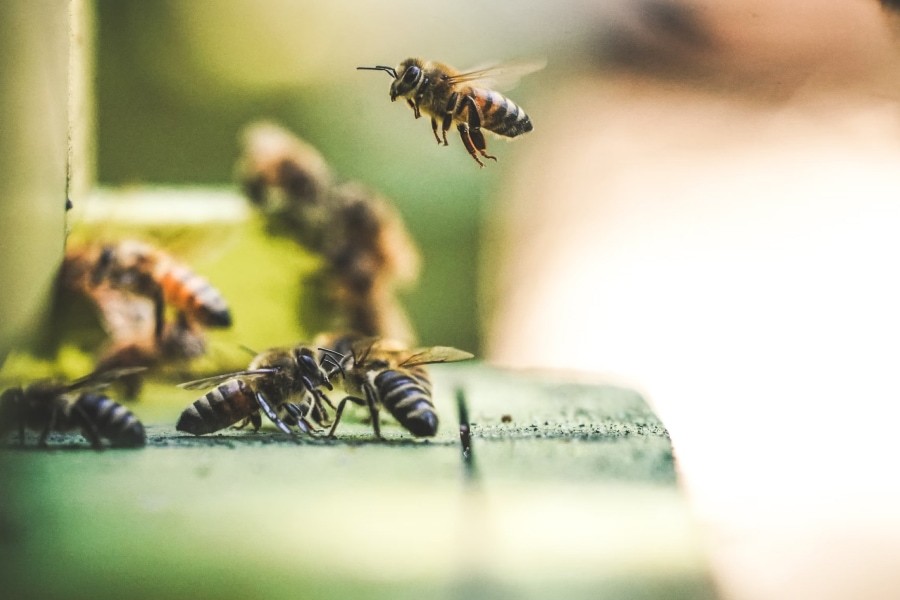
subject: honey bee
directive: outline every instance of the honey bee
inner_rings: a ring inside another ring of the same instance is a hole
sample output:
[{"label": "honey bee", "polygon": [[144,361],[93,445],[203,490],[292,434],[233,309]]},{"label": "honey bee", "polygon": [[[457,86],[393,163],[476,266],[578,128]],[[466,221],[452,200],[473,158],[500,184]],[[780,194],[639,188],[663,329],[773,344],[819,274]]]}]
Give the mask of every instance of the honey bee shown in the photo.
[{"label": "honey bee", "polygon": [[[485,138],[482,129],[510,138],[532,131],[533,126],[530,118],[520,106],[498,92],[484,87],[477,87],[468,84],[491,77],[503,70],[508,74],[524,75],[544,67],[541,63],[514,65],[461,72],[445,64],[409,57],[396,68],[380,65],[372,67],[357,67],[361,70],[378,70],[386,72],[394,79],[390,88],[391,101],[396,101],[398,97],[404,98],[413,111],[416,119],[420,118],[422,112],[430,116],[433,135],[438,143],[447,146],[447,132],[454,121],[466,150],[481,168],[485,165],[478,156],[496,161],[497,157],[487,154]],[[441,125],[441,136],[437,135],[439,121]]]},{"label": "honey bee", "polygon": [[86,247],[68,252],[66,259],[71,266],[72,276],[81,278],[76,284],[88,289],[97,288],[104,284],[109,288],[119,290],[150,299],[154,307],[154,333],[157,338],[162,337],[165,323],[165,309],[168,304],[193,321],[207,327],[228,327],[233,323],[230,312],[223,295],[205,279],[163,251],[148,244],[133,240],[124,240],[117,243]]},{"label": "honey bee", "polygon": [[391,340],[359,336],[354,334],[326,334],[316,339],[318,345],[328,345],[336,352],[344,356],[341,372],[344,391],[348,394],[337,406],[333,422],[328,435],[333,437],[347,402],[367,406],[370,413],[375,436],[381,438],[378,416],[379,407],[384,407],[405,428],[416,437],[430,437],[437,433],[438,419],[432,399],[432,385],[425,364],[461,361],[473,358],[472,354],[455,348],[442,346],[408,349],[404,344]]},{"label": "honey bee", "polygon": [[316,149],[282,128],[272,124],[260,123],[247,127],[239,170],[245,194],[267,217],[270,229],[279,234],[288,236],[323,259],[323,268],[316,278],[305,280],[310,292],[303,301],[315,305],[303,311],[304,328],[308,330],[351,330],[374,336],[386,336],[412,339],[413,333],[406,315],[396,296],[397,289],[412,284],[418,275],[419,255],[400,215],[386,199],[363,186],[353,182],[336,184],[326,161]]},{"label": "honey bee", "polygon": [[[152,366],[195,358],[206,352],[203,327],[228,327],[231,323],[231,315],[224,297],[203,278],[162,250],[141,242],[128,240],[115,243],[95,244],[72,248],[67,251],[59,274],[60,290],[59,304],[68,302],[71,294],[83,296],[96,307],[109,338],[107,346],[102,351],[95,369],[102,370],[131,366]],[[140,390],[143,373],[136,373],[118,379],[125,387],[126,398],[134,398]],[[175,319],[166,320],[167,307],[175,307]]]},{"label": "honey bee", "polygon": [[329,377],[339,370],[342,357],[327,349],[315,349],[302,344],[293,347],[269,349],[256,355],[246,370],[224,374],[179,384],[183,389],[201,389],[216,386],[183,411],[176,425],[177,430],[196,435],[212,433],[239,423],[238,428],[251,423],[256,431],[261,425],[260,409],[282,433],[291,434],[291,424],[306,434],[315,430],[313,423],[323,426],[327,420],[325,405],[334,406],[319,388],[333,389]]},{"label": "honey bee", "polygon": [[25,428],[40,432],[39,445],[44,447],[51,431],[65,432],[78,428],[95,449],[102,448],[101,438],[107,438],[114,447],[137,447],[145,445],[146,439],[144,427],[134,414],[121,405],[97,391],[119,377],[133,373],[141,367],[96,372],[68,383],[48,380],[37,381],[25,387],[15,387],[5,390],[0,397],[0,433],[5,433],[18,429],[20,444],[24,444]]}]

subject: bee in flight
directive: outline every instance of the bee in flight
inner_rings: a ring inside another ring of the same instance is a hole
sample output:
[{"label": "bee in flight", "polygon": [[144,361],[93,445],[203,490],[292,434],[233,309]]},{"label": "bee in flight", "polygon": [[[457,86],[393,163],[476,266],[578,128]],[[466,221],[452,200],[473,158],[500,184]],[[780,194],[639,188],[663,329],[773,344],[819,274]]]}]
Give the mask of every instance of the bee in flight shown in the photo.
[{"label": "bee in flight", "polygon": [[[447,131],[454,122],[467,151],[480,166],[485,166],[478,156],[496,161],[496,157],[487,154],[485,138],[482,129],[507,137],[512,138],[532,130],[533,126],[529,117],[522,108],[498,92],[484,87],[477,87],[470,84],[503,72],[504,76],[523,75],[543,67],[542,63],[515,65],[461,72],[445,64],[408,57],[396,68],[380,65],[372,67],[357,67],[362,70],[375,70],[386,71],[394,80],[389,88],[392,102],[402,96],[414,112],[415,118],[419,118],[423,112],[431,117],[431,124],[434,136],[439,144],[447,145]],[[437,135],[439,121],[441,126],[441,136]]]},{"label": "bee in flight", "polygon": [[348,395],[338,403],[333,423],[328,435],[333,437],[346,404],[350,402],[368,407],[376,437],[381,438],[378,416],[379,406],[384,408],[405,428],[417,437],[430,437],[437,433],[438,419],[432,398],[432,385],[424,364],[461,361],[473,358],[472,354],[455,348],[442,346],[410,349],[401,343],[381,338],[365,337],[353,334],[326,334],[316,339],[318,345],[328,345],[344,357],[342,366],[343,388]]},{"label": "bee in flight", "polygon": [[325,348],[317,350],[302,344],[293,347],[269,349],[256,355],[246,370],[223,374],[180,384],[183,389],[203,389],[216,386],[183,411],[176,425],[177,430],[197,435],[212,433],[233,425],[241,427],[251,423],[256,431],[261,425],[260,409],[281,432],[291,434],[290,424],[305,433],[310,433],[315,429],[310,420],[322,426],[327,420],[325,405],[334,406],[319,388],[333,389],[329,377],[340,369],[341,356]]},{"label": "bee in flight", "polygon": [[134,414],[124,407],[97,391],[117,378],[133,373],[143,367],[133,367],[92,373],[69,383],[47,380],[37,381],[25,387],[15,387],[5,390],[0,397],[0,434],[18,430],[20,443],[24,445],[25,428],[40,432],[39,445],[45,447],[51,431],[64,432],[78,428],[95,449],[102,448],[101,438],[107,438],[113,446],[126,447],[137,447],[145,445],[146,439],[144,427]]}]

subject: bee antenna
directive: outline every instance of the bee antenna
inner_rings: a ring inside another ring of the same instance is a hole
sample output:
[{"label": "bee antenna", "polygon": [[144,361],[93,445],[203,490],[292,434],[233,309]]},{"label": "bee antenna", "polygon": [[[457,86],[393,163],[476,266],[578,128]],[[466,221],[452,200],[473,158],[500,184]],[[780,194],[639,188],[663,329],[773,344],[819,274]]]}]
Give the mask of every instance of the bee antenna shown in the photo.
[{"label": "bee antenna", "polygon": [[392,78],[397,79],[397,74],[396,70],[392,67],[380,65],[372,67],[357,67],[357,70],[377,70],[384,71],[389,74]]},{"label": "bee antenna", "polygon": [[[325,364],[330,362],[342,376],[346,380],[346,375],[341,362],[337,361],[331,354],[327,354],[321,359],[321,363],[324,367]],[[345,358],[342,354],[322,348],[319,349],[328,352],[333,352],[343,360]],[[333,370],[330,374],[331,375],[335,374]]]}]

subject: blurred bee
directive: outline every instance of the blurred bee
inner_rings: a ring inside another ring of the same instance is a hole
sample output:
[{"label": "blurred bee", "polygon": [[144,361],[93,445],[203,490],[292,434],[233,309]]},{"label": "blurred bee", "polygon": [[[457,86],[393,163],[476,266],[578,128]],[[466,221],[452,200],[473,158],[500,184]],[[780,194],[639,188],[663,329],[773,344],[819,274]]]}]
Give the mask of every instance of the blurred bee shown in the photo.
[{"label": "blurred bee", "polygon": [[391,340],[367,337],[351,334],[325,334],[316,339],[317,345],[326,345],[345,357],[342,363],[343,388],[348,395],[338,403],[333,423],[328,435],[333,437],[347,402],[351,402],[368,407],[376,437],[381,437],[378,415],[379,407],[384,407],[405,428],[417,437],[435,436],[438,428],[438,419],[432,399],[432,385],[424,364],[461,361],[473,358],[473,354],[450,347],[439,346],[413,349],[406,348],[404,344]]},{"label": "blurred bee", "polygon": [[387,336],[411,339],[413,334],[404,310],[396,298],[396,289],[413,283],[418,275],[419,259],[417,250],[405,228],[401,217],[386,200],[367,188],[354,183],[335,184],[328,165],[317,150],[282,128],[266,123],[249,126],[244,135],[244,152],[238,167],[246,196],[267,216],[271,230],[289,236],[323,259],[323,269],[316,280],[308,279],[314,288],[305,292],[303,301],[309,305],[302,313],[305,329],[313,331],[347,329],[375,336]]},{"label": "blurred bee", "polygon": [[233,323],[225,298],[205,279],[163,251],[148,244],[132,240],[125,240],[117,243],[73,249],[66,253],[65,264],[71,286],[88,290],[95,289],[104,284],[109,288],[119,290],[150,299],[154,307],[154,334],[157,339],[162,337],[165,324],[165,309],[168,304],[189,319],[207,327],[228,327]]},{"label": "blurred bee", "polygon": [[[362,70],[377,70],[384,71],[394,78],[390,88],[391,101],[403,96],[414,112],[415,118],[419,118],[422,112],[430,116],[433,135],[439,144],[448,145],[446,133],[454,122],[466,149],[479,166],[484,166],[478,155],[495,161],[497,157],[487,154],[485,138],[482,129],[511,138],[533,130],[532,121],[522,108],[498,92],[484,87],[473,87],[470,83],[486,79],[503,71],[505,75],[524,75],[543,67],[542,63],[514,65],[461,72],[445,64],[409,57],[396,68],[380,65],[372,67],[357,67]],[[439,121],[441,125],[441,136],[437,135]]]},{"label": "blurred bee", "polygon": [[[97,244],[74,248],[67,251],[60,273],[60,290],[62,294],[75,293],[87,298],[98,310],[109,340],[98,361],[96,370],[133,366],[152,366],[195,358],[205,353],[206,349],[203,327],[228,327],[231,323],[231,315],[224,297],[204,279],[161,250],[138,241],[124,241],[112,244]],[[125,386],[125,397],[134,398],[141,388],[142,373],[122,376],[119,381]],[[166,315],[167,305],[175,308],[175,319],[167,322]]]},{"label": "blurred bee", "polygon": [[25,429],[40,431],[39,445],[44,447],[51,431],[65,432],[78,428],[95,449],[102,448],[101,438],[107,438],[114,447],[136,447],[145,445],[146,437],[142,423],[126,408],[97,391],[117,378],[138,371],[141,367],[95,372],[69,383],[46,380],[35,382],[24,388],[18,387],[9,388],[0,395],[0,433],[4,434],[18,429],[20,443],[24,445]]},{"label": "blurred bee", "polygon": [[291,424],[306,434],[316,429],[313,423],[322,426],[328,421],[325,405],[334,406],[319,388],[333,389],[329,376],[339,370],[342,357],[327,349],[315,350],[302,344],[294,347],[270,349],[256,355],[246,370],[219,375],[180,384],[183,389],[201,389],[216,386],[182,412],[176,426],[177,430],[197,435],[212,433],[239,423],[238,428],[251,423],[256,431],[261,425],[260,409],[281,432],[291,434]]}]

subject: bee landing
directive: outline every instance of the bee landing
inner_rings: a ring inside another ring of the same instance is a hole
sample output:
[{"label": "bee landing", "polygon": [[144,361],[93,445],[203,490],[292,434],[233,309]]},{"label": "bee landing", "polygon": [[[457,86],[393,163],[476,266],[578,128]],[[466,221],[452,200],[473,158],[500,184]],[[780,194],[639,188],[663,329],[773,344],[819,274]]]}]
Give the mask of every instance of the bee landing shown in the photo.
[{"label": "bee landing", "polygon": [[[447,132],[454,123],[466,149],[479,166],[485,166],[478,156],[497,161],[496,157],[487,153],[483,129],[502,136],[512,138],[532,130],[532,122],[523,109],[501,94],[485,87],[478,87],[468,84],[505,71],[517,70],[521,75],[542,68],[542,64],[492,68],[461,73],[448,65],[409,57],[396,68],[380,65],[372,67],[358,67],[358,69],[383,71],[393,78],[390,90],[390,97],[393,102],[402,97],[413,110],[415,118],[419,118],[423,112],[430,116],[433,135],[439,144],[448,145]],[[440,123],[440,136],[437,130]]]}]

